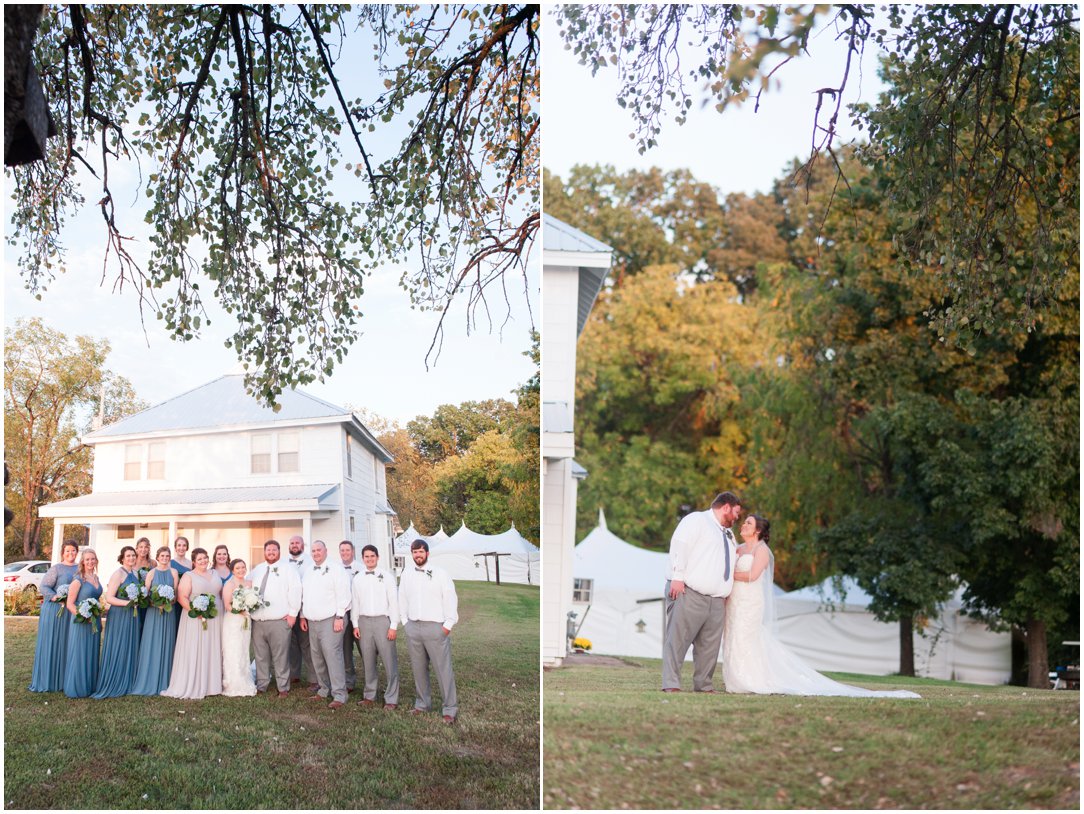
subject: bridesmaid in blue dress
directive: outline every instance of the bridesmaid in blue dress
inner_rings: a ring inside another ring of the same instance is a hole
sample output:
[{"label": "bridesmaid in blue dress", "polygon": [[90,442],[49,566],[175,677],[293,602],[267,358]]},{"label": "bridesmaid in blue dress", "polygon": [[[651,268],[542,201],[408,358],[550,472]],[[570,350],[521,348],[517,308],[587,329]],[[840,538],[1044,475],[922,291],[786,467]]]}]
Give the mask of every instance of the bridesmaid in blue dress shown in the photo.
[{"label": "bridesmaid in blue dress", "polygon": [[101,624],[99,619],[92,619],[86,623],[75,622],[78,604],[89,598],[100,599],[103,589],[97,575],[98,559],[94,549],[86,549],[82,554],[78,572],[71,584],[66,604],[70,621],[63,688],[65,695],[72,698],[84,698],[92,693],[96,685],[99,665],[99,650],[101,635]]},{"label": "bridesmaid in blue dress", "polygon": [[[175,540],[174,545],[175,555],[170,564],[180,577],[193,569],[193,564],[187,556],[189,548],[189,542],[187,538],[183,536],[178,536]],[[179,603],[175,603],[174,610],[174,623],[175,633],[179,626],[182,613],[182,609]]]},{"label": "bridesmaid in blue dress", "polygon": [[134,570],[136,554],[134,547],[124,546],[118,559],[122,566],[111,576],[103,597],[108,608],[101,663],[96,690],[91,697],[98,699],[115,697],[128,694],[134,679],[138,654],[140,629],[134,601],[118,595],[129,585],[138,585],[138,578]]},{"label": "bridesmaid in blue dress", "polygon": [[[137,558],[134,570],[140,585],[144,585],[147,576],[156,566],[156,562],[150,558],[151,544],[147,537],[140,537],[135,546]],[[141,607],[137,610],[141,635],[149,608]]]},{"label": "bridesmaid in blue dress", "polygon": [[66,600],[55,601],[59,589],[70,584],[78,572],[78,567],[75,563],[78,553],[78,545],[73,541],[64,541],[62,548],[62,562],[53,565],[42,579],[40,590],[43,600],[39,620],[38,633],[31,681],[29,689],[35,692],[53,692],[63,690],[64,673],[70,618],[66,610]]},{"label": "bridesmaid in blue dress", "polygon": [[[169,685],[176,637],[173,608],[167,611],[150,606],[141,637],[135,679],[129,694],[138,695],[157,695]],[[171,566],[169,547],[164,546],[157,550],[157,567],[148,574],[145,583],[149,591],[155,586],[168,586],[173,588],[175,598],[179,579],[177,572]]]},{"label": "bridesmaid in blue dress", "polygon": [[229,581],[232,576],[232,572],[230,568],[231,557],[227,545],[218,545],[214,550],[211,571],[218,576],[223,586]]}]

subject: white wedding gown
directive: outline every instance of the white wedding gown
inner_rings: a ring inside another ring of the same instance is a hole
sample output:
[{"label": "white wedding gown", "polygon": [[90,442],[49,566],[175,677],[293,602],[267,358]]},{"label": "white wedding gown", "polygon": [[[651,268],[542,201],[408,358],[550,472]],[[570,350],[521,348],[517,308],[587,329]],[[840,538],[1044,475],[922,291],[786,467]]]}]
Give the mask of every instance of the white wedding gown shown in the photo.
[{"label": "white wedding gown", "polygon": [[[773,570],[770,566],[753,582],[736,582],[726,604],[723,639],[723,677],[726,691],[732,693],[778,694],[820,696],[919,698],[917,694],[907,691],[873,691],[836,682],[817,672],[792,653],[777,639],[772,630],[773,612],[771,591]],[[735,564],[735,572],[749,572],[752,567],[754,555],[748,553],[740,555]]]},{"label": "white wedding gown", "polygon": [[256,686],[253,680],[250,665],[251,620],[247,629],[243,629],[245,617],[241,615],[223,611],[221,641],[223,662],[222,677],[222,696],[255,696]]}]

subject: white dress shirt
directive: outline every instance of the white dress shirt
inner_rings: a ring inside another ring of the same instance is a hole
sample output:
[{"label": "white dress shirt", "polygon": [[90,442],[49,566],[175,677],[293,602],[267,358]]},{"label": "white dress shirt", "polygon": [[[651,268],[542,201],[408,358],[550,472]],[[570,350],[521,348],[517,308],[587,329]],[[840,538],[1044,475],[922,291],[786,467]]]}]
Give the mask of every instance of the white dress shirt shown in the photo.
[{"label": "white dress shirt", "polygon": [[319,621],[334,617],[344,617],[350,606],[350,584],[341,563],[337,564],[326,560],[323,564],[318,566],[314,563],[302,569],[302,616],[309,621]]},{"label": "white dress shirt", "polygon": [[289,564],[298,570],[299,575],[304,568],[313,566],[314,562],[308,554],[304,552],[296,558],[292,555],[286,554],[280,560],[280,562]]},{"label": "white dress shirt", "polygon": [[[672,536],[669,558],[669,579],[683,581],[686,586],[699,593],[714,597],[724,597],[729,595],[733,588],[733,578],[736,555],[736,546],[731,535],[729,542],[724,535],[724,529],[716,518],[711,508],[705,511],[690,513],[681,520]],[[730,569],[729,578],[724,578],[727,546],[730,550]]]},{"label": "white dress shirt", "polygon": [[354,575],[366,569],[362,561],[355,559],[349,564],[342,563],[341,558],[337,560],[339,564],[348,575],[348,579],[352,581]]},{"label": "white dress shirt", "polygon": [[452,579],[442,568],[433,566],[428,563],[422,568],[418,568],[411,559],[406,566],[401,577],[399,589],[399,609],[404,626],[409,621],[429,621],[441,623],[443,627],[450,631],[458,620],[457,597]]},{"label": "white dress shirt", "polygon": [[357,619],[363,616],[377,617],[388,616],[390,621],[390,630],[397,629],[400,619],[397,587],[394,576],[389,572],[379,568],[371,572],[363,567],[353,578],[351,612],[353,618]]},{"label": "white dress shirt", "polygon": [[299,614],[302,599],[301,582],[295,567],[280,561],[271,566],[265,562],[256,566],[246,577],[252,581],[254,587],[259,591],[266,573],[268,577],[263,593],[263,599],[271,604],[267,607],[252,611],[250,615],[253,620],[262,621],[282,618],[287,615],[295,617]]}]

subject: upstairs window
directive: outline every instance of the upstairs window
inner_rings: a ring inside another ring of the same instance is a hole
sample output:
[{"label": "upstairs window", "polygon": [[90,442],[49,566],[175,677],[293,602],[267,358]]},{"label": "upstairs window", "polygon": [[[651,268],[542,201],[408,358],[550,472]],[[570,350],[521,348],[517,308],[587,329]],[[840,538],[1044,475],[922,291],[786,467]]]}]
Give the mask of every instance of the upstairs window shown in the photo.
[{"label": "upstairs window", "polygon": [[283,473],[294,473],[300,471],[299,462],[299,451],[300,441],[299,434],[295,432],[277,434],[278,450],[278,472]]},{"label": "upstairs window", "polygon": [[251,470],[252,474],[265,474],[271,472],[271,449],[272,435],[254,435],[251,439]]},{"label": "upstairs window", "polygon": [[352,468],[353,444],[351,435],[347,431],[346,436],[346,477],[352,479]]},{"label": "upstairs window", "polygon": [[151,442],[148,445],[147,480],[161,480],[165,478],[165,442]]},{"label": "upstairs window", "polygon": [[128,481],[133,480],[140,480],[142,472],[142,444],[130,444],[125,446],[124,480]]}]

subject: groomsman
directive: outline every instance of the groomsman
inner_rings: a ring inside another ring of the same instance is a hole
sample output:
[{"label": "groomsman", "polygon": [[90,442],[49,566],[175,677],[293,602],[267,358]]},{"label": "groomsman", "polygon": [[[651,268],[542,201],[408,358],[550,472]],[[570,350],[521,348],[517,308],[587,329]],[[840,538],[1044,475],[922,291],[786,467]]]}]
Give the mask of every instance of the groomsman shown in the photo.
[{"label": "groomsman", "polygon": [[356,626],[353,635],[359,646],[364,666],[364,682],[363,699],[357,703],[364,707],[374,706],[378,685],[378,655],[384,665],[387,683],[384,695],[384,710],[394,710],[398,705],[399,683],[396,644],[399,610],[395,577],[388,571],[378,568],[378,549],[369,543],[362,549],[363,569],[353,578],[351,608],[351,614]]},{"label": "groomsman", "polygon": [[253,649],[256,663],[256,685],[259,692],[269,689],[272,667],[278,690],[278,698],[288,697],[290,681],[289,650],[291,630],[298,616],[302,600],[302,588],[300,579],[294,567],[280,562],[280,546],[276,540],[268,540],[264,545],[264,562],[258,565],[249,573],[249,577],[269,606],[251,612]]},{"label": "groomsman", "polygon": [[342,651],[342,634],[345,616],[350,604],[350,587],[345,573],[339,564],[327,561],[327,546],[321,541],[314,541],[311,548],[313,564],[305,568],[302,579],[301,627],[308,635],[318,688],[311,699],[332,697],[329,708],[336,709],[344,705],[347,698]]},{"label": "groomsman", "polygon": [[[315,691],[318,686],[312,661],[308,634],[297,621],[291,633],[289,653],[290,665],[290,677],[292,682],[300,682],[302,674],[302,666],[309,682],[308,689]],[[303,537],[299,535],[290,536],[288,543],[289,556],[287,562],[293,567],[300,578],[306,566],[312,566],[312,561],[305,553],[305,545]]]},{"label": "groomsman", "polygon": [[454,674],[452,668],[450,638],[451,631],[458,618],[456,593],[452,579],[443,569],[428,564],[429,544],[420,538],[411,544],[411,554],[414,564],[405,568],[402,575],[399,590],[400,613],[409,642],[408,647],[416,689],[416,698],[411,714],[419,714],[429,711],[431,704],[430,661],[435,669],[443,698],[443,721],[447,724],[455,724],[458,708]]},{"label": "groomsman", "polygon": [[[355,634],[354,613],[352,609],[347,615],[344,626],[342,647],[347,690],[352,693],[356,686],[356,672],[353,656],[354,649],[357,645]],[[353,577],[363,569],[364,565],[355,559],[355,551],[353,543],[347,540],[343,540],[338,547],[341,565],[347,577],[347,581],[352,584]]]}]

